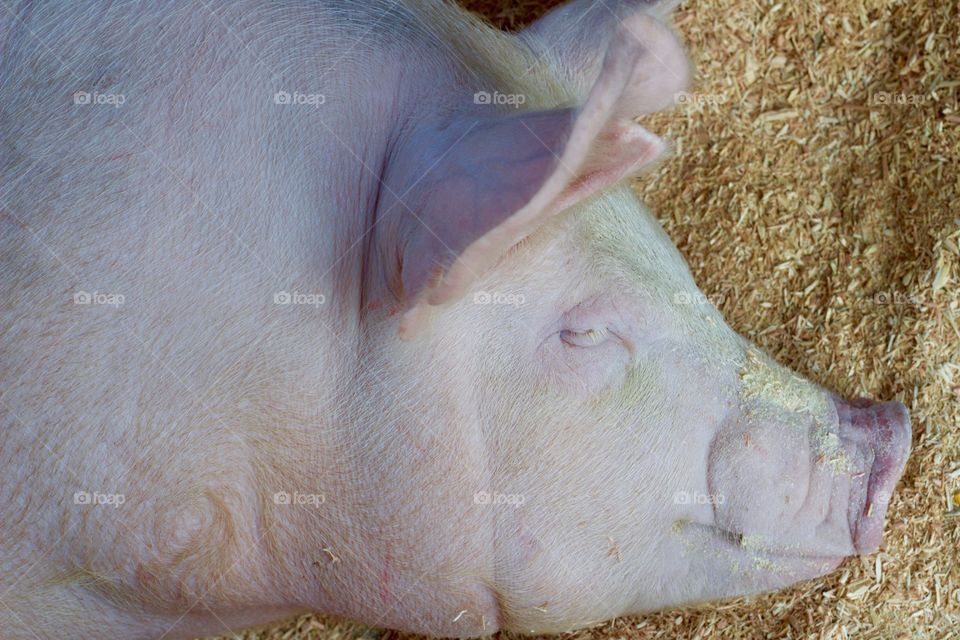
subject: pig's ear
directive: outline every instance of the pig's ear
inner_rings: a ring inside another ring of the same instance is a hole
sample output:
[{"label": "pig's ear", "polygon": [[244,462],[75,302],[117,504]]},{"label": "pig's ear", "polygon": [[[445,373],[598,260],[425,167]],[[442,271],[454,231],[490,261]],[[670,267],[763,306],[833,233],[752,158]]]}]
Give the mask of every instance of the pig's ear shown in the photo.
[{"label": "pig's ear", "polygon": [[404,159],[418,169],[401,171],[406,185],[397,194],[401,211],[395,213],[407,218],[398,257],[404,299],[414,303],[401,320],[401,337],[411,337],[429,314],[430,308],[456,300],[512,247],[551,217],[640,169],[662,153],[666,144],[632,120],[635,116],[662,108],[671,102],[672,87],[686,83],[687,67],[681,45],[668,29],[647,15],[636,15],[618,25],[596,80],[582,108],[463,118],[441,125],[427,140],[412,144],[414,158]]},{"label": "pig's ear", "polygon": [[[618,24],[631,22],[637,14],[644,14],[666,23],[680,0],[606,0],[602,2],[595,0],[571,0],[553,9],[520,33],[520,37],[537,56],[538,60],[551,62],[567,87],[575,96],[582,97],[588,92],[600,69],[609,43],[614,37]],[[669,68],[683,66],[684,61],[663,59],[663,63]],[[673,92],[681,91],[686,87],[678,84]],[[682,73],[678,73],[674,80],[679,80]]]}]

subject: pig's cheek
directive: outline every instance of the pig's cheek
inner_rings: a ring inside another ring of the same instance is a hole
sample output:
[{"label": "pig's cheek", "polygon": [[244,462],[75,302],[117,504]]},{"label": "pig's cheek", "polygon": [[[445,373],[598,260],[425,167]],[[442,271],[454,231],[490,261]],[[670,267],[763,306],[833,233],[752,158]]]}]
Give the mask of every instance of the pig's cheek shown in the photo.
[{"label": "pig's cheek", "polygon": [[589,347],[573,346],[567,344],[556,335],[550,338],[542,344],[539,350],[539,359],[549,386],[561,392],[586,399],[593,398],[607,390],[621,386],[630,363],[630,354],[622,343],[613,339]]},{"label": "pig's cheek", "polygon": [[[717,511],[717,525],[729,531],[768,536],[784,545],[802,543],[809,538],[815,528],[830,516],[831,502],[829,498],[835,488],[830,470],[817,470],[807,431],[781,425],[742,421],[733,429],[723,431],[716,439],[709,462],[710,476],[708,481],[712,491],[724,496],[724,503]],[[820,525],[820,535],[826,534],[827,526]],[[834,555],[832,551],[823,555]]]}]

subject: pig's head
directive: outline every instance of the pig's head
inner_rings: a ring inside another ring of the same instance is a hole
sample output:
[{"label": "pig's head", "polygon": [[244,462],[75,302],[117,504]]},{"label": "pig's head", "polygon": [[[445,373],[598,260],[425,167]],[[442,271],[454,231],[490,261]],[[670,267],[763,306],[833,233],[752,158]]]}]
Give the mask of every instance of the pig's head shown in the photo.
[{"label": "pig's head", "polygon": [[[633,121],[634,116],[666,107],[690,75],[682,48],[671,31],[649,15],[636,14],[618,24],[580,108],[518,111],[493,104],[477,104],[413,131],[387,170],[379,215],[400,220],[376,237],[383,288],[407,305],[398,322],[404,342],[395,339],[398,317],[369,320],[374,368],[424,420],[405,433],[430,431],[439,456],[447,445],[463,458],[464,478],[464,499],[479,491],[515,497],[504,506],[478,504],[459,511],[458,522],[495,532],[496,561],[484,580],[495,583],[519,628],[556,629],[607,616],[780,587],[834,569],[844,557],[877,549],[887,503],[904,466],[911,440],[907,413],[900,403],[847,402],[777,364],[734,332],[698,290],[681,256],[622,180],[661,155],[665,143]],[[395,408],[383,412],[404,421]]]}]

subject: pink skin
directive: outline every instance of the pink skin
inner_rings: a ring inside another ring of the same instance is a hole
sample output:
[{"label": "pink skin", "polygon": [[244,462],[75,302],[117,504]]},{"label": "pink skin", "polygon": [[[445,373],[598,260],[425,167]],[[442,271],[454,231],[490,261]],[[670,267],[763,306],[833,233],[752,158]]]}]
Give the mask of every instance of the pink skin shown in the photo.
[{"label": "pink skin", "polygon": [[[663,457],[684,462],[664,465],[660,472],[667,497],[677,491],[722,498],[721,502],[680,505],[665,511],[657,498],[648,500],[640,517],[648,528],[661,528],[668,544],[658,553],[671,560],[646,564],[646,572],[674,571],[677,593],[665,597],[687,602],[774,589],[829,572],[848,556],[876,551],[891,493],[903,470],[910,448],[910,427],[906,409],[897,402],[878,403],[864,400],[848,403],[804,381],[804,392],[824,401],[825,414],[813,421],[805,406],[793,411],[778,406],[779,398],[738,400],[744,393],[736,371],[722,366],[710,374],[712,354],[696,355],[696,335],[684,333],[684,319],[639,298],[634,304],[623,304],[623,291],[615,288],[590,296],[550,326],[561,346],[559,353],[546,349],[552,380],[565,394],[586,400],[624,383],[620,378],[624,363],[655,363],[666,388],[682,389],[670,412],[683,422],[667,427],[684,447],[679,450],[650,443],[651,450],[632,452],[628,441],[607,454],[615,464],[629,466],[635,454],[653,471]],[[834,461],[819,452],[818,433],[837,435]],[[634,415],[633,432],[646,433],[653,429],[646,407]],[[582,339],[585,328],[608,327],[609,337],[596,341]],[[639,597],[630,611],[655,609],[659,601]],[[801,379],[771,364],[772,372]],[[622,491],[635,481],[624,473]],[[733,343],[749,351],[755,349],[745,342]],[[616,431],[621,425],[614,419],[607,427]],[[592,465],[587,452],[581,464]],[[706,466],[696,464],[702,454]]]},{"label": "pink skin", "polygon": [[[910,431],[906,409],[900,403],[882,403],[860,400],[855,406],[838,399],[830,403],[836,407],[828,431],[838,434],[844,458],[853,468],[838,471],[802,438],[768,432],[762,423],[738,423],[721,429],[718,435],[719,444],[712,449],[711,461],[722,461],[727,467],[713,471],[711,490],[731,495],[739,491],[746,493],[744,502],[718,509],[718,525],[735,534],[767,533],[796,546],[798,552],[825,553],[839,557],[874,552],[878,546],[885,511],[894,485],[901,474],[909,451]],[[754,484],[759,478],[765,481],[747,493],[742,490],[740,479]],[[771,521],[771,505],[784,505],[773,512],[779,514]],[[797,528],[802,522],[808,522],[809,531]],[[746,455],[731,454],[731,449],[741,449]],[[737,461],[733,470],[729,468],[732,459]]]},{"label": "pink skin", "polygon": [[[0,627],[5,638],[187,638],[224,632],[308,610],[350,617],[372,625],[446,636],[573,629],[615,616],[778,587],[829,571],[845,556],[877,549],[886,507],[909,451],[909,425],[902,405],[842,401],[772,363],[728,328],[713,306],[677,303],[677,295],[699,294],[686,266],[655,220],[620,182],[656,159],[667,145],[633,118],[666,107],[691,75],[680,41],[642,2],[577,1],[515,37],[484,30],[453,9],[349,1],[214,2],[205,5],[13,2],[18,21],[0,12],[0,185],[0,300]],[[531,104],[519,111],[473,102],[477,89],[528,92]],[[70,102],[76,90],[129,93],[123,108]],[[76,289],[128,294],[121,308],[74,304]],[[273,102],[277,90],[326,93],[324,108]],[[322,306],[276,303],[279,290],[324,294]],[[122,508],[74,502],[83,491],[124,495]],[[819,460],[825,437],[850,465],[840,472]],[[477,301],[481,291],[520,294],[516,306]],[[482,501],[483,492],[515,495],[511,502]],[[692,494],[725,500],[687,503],[676,496]],[[325,498],[319,503],[289,502],[297,494]]]},{"label": "pink skin", "polygon": [[876,402],[862,397],[848,402],[836,397],[833,402],[837,408],[841,437],[862,452],[863,457],[871,460],[868,476],[859,484],[855,493],[858,499],[850,504],[850,519],[856,553],[862,555],[872,553],[879,548],[884,524],[884,518],[895,484],[903,472],[909,454],[911,435],[909,419],[906,407],[898,402]]},{"label": "pink skin", "polygon": [[[849,403],[833,395],[834,422],[830,430],[839,435],[845,456],[855,467],[848,473],[837,473],[800,442],[771,442],[775,450],[767,451],[754,438],[743,444],[745,450],[753,450],[752,465],[772,466],[768,493],[763,489],[763,498],[756,489],[749,492],[746,503],[758,506],[752,518],[741,510],[716,507],[714,515],[714,533],[720,532],[719,539],[733,540],[741,535],[767,534],[776,543],[758,554],[762,559],[783,570],[757,575],[757,589],[767,589],[822,574],[838,565],[845,556],[870,554],[879,548],[886,510],[895,485],[903,471],[910,449],[910,425],[905,406],[896,402],[878,402],[862,399]],[[772,462],[776,452],[788,453],[795,464],[778,465]],[[782,513],[770,507],[783,504],[787,496],[795,497]],[[757,474],[748,471],[749,483],[757,483]],[[791,456],[796,449],[801,452],[797,458]],[[793,490],[800,486],[799,499]]]}]

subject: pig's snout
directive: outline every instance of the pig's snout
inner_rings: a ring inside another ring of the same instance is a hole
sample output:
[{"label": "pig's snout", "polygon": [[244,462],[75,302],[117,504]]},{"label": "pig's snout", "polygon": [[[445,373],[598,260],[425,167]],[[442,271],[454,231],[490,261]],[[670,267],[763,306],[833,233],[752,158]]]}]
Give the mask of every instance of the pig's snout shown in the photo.
[{"label": "pig's snout", "polygon": [[901,402],[878,402],[863,398],[847,401],[837,397],[832,397],[839,419],[839,433],[843,439],[854,442],[866,460],[871,460],[869,468],[864,470],[864,476],[860,485],[862,496],[851,513],[851,532],[855,548],[858,554],[872,553],[879,547],[887,509],[894,487],[902,474],[910,451],[911,431],[908,411]]},{"label": "pig's snout", "polygon": [[[762,370],[758,365],[756,375],[745,380],[753,386],[743,411],[723,426],[712,444],[708,468],[708,488],[727,499],[714,510],[715,527],[761,542],[778,560],[793,556],[840,559],[848,555],[872,553],[878,548],[891,495],[909,457],[911,434],[908,413],[902,403],[843,399],[792,377],[778,376],[778,369]],[[754,550],[747,548],[748,556],[755,556]]]}]

